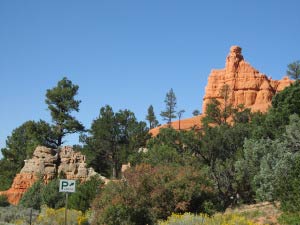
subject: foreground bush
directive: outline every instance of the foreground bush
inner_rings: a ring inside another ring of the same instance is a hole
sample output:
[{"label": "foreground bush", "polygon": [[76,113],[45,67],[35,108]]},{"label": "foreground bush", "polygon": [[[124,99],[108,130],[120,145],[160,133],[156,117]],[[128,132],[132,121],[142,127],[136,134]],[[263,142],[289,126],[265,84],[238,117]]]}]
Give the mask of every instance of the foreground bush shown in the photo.
[{"label": "foreground bush", "polygon": [[237,214],[217,214],[211,217],[210,217],[204,214],[196,215],[195,215],[188,213],[186,213],[181,215],[179,214],[172,214],[172,216],[168,217],[168,220],[160,222],[159,221],[159,225],[238,225],[257,225],[244,217]]},{"label": "foreground bush", "polygon": [[8,201],[7,196],[3,195],[0,195],[0,207],[5,207],[10,205],[10,203]]},{"label": "foreground bush", "polygon": [[125,180],[116,182],[109,183],[95,200],[92,208],[95,212],[94,224],[122,224],[127,225],[154,224],[160,219],[166,219],[173,212],[181,213],[188,212],[212,212],[214,204],[213,201],[215,196],[212,190],[210,182],[207,177],[198,168],[187,166],[158,166],[154,167],[147,164],[140,165],[125,172]]},{"label": "foreground bush", "polygon": [[99,192],[100,190],[100,185],[104,183],[98,178],[100,177],[95,176],[90,178],[91,179],[80,184],[77,184],[76,188],[76,192],[71,194],[69,200],[69,204],[68,202],[69,208],[70,208],[78,210],[85,212],[90,209],[92,201]]},{"label": "foreground bush", "polygon": [[58,191],[59,189],[59,179],[55,179],[44,185],[43,181],[39,180],[33,184],[30,188],[28,188],[24,195],[22,197],[19,204],[24,207],[29,208],[33,208],[39,210],[40,210],[41,206],[43,205],[47,205],[48,207],[55,208],[59,208],[63,207],[65,203],[64,201],[65,197],[64,193]]},{"label": "foreground bush", "polygon": [[[50,208],[58,209],[65,206],[65,194],[59,191],[59,179],[55,179],[46,184],[45,184],[40,180],[36,182],[26,191],[21,200],[20,203],[21,206],[28,208],[40,209],[42,205],[46,205]],[[76,192],[70,194],[69,199],[69,208],[79,210],[85,212],[90,208],[91,203],[100,189],[100,185],[103,183],[98,176],[94,176],[89,180],[82,183],[77,182],[76,188]]]}]

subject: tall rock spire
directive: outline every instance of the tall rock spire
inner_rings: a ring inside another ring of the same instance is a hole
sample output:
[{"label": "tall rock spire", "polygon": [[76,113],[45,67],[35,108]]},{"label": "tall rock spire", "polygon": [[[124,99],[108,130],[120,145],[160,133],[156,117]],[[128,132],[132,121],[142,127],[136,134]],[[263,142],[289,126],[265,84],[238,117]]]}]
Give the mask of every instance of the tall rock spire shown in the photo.
[{"label": "tall rock spire", "polygon": [[230,51],[226,59],[226,73],[235,73],[237,71],[240,61],[244,60],[242,53],[241,55],[242,49],[242,48],[238,46],[232,46],[230,49]]},{"label": "tall rock spire", "polygon": [[287,78],[280,80],[273,80],[260,72],[245,61],[242,52],[242,48],[238,46],[232,46],[226,60],[225,69],[212,70],[208,78],[208,82],[205,91],[205,95],[203,101],[202,111],[205,113],[207,105],[213,97],[223,103],[223,99],[221,91],[225,84],[229,87],[230,93],[229,103],[234,107],[242,104],[247,108],[249,108],[253,111],[257,111],[266,112],[269,107],[270,107],[272,98],[277,92],[290,85],[293,81]]},{"label": "tall rock spire", "polygon": [[[213,69],[209,75],[202,106],[202,115],[196,116],[191,118],[180,120],[180,129],[187,130],[192,128],[199,129],[202,127],[201,120],[206,112],[206,107],[210,100],[214,98],[220,101],[224,107],[224,97],[222,93],[226,84],[226,91],[228,95],[226,99],[226,104],[230,104],[235,107],[243,103],[244,107],[252,109],[250,111],[257,111],[266,112],[271,105],[272,97],[277,93],[281,91],[294,82],[287,77],[285,77],[281,80],[274,80],[261,73],[244,60],[242,53],[242,48],[238,46],[232,46],[226,60],[225,68],[221,69]],[[150,131],[154,136],[158,134],[160,128],[168,126],[167,125],[163,125],[150,130]],[[175,129],[179,129],[179,121],[173,121],[171,125]]]}]

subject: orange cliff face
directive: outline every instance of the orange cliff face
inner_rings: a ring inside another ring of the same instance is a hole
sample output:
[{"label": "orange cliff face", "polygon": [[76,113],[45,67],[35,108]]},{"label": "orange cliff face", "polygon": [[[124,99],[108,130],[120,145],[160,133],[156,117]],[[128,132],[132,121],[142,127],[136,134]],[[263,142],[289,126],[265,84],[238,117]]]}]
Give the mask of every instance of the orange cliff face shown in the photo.
[{"label": "orange cliff face", "polygon": [[[216,99],[224,105],[224,94],[222,94],[222,90],[226,85],[227,89],[227,104],[231,104],[233,107],[237,107],[238,105],[243,104],[245,108],[250,108],[253,112],[257,111],[266,112],[271,105],[272,97],[277,93],[281,91],[294,82],[287,77],[285,77],[281,80],[274,80],[261,73],[244,60],[241,47],[237,46],[232,46],[228,55],[226,58],[226,64],[224,69],[213,69],[209,75],[202,106],[202,115],[186,119],[182,119],[180,122],[180,129],[188,130],[194,127],[201,129],[201,118],[205,115],[207,103],[208,105],[211,99]],[[168,126],[166,124],[150,130],[150,133],[154,136],[158,134],[160,128]],[[170,124],[175,129],[179,129],[179,121],[175,121]]]},{"label": "orange cliff face", "polygon": [[0,192],[0,195],[4,195],[7,196],[7,199],[9,203],[13,205],[17,205],[19,202],[24,193],[26,192],[28,188],[32,186],[34,182],[38,180],[38,178],[36,175],[28,173],[20,173],[15,176],[12,186],[11,187],[11,188],[5,191]]}]

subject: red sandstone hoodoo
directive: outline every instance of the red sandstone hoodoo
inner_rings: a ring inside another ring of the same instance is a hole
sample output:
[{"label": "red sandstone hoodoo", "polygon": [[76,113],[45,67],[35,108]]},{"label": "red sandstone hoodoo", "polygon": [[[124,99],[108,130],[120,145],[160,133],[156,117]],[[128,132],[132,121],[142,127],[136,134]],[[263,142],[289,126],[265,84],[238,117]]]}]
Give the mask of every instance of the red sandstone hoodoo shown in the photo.
[{"label": "red sandstone hoodoo", "polygon": [[[249,108],[253,111],[257,111],[266,112],[271,105],[272,97],[277,93],[281,91],[294,82],[286,76],[281,80],[273,80],[260,72],[245,61],[242,52],[242,48],[238,46],[232,46],[226,60],[225,68],[221,69],[213,69],[208,78],[208,82],[205,90],[205,94],[203,100],[202,110],[203,114],[195,117],[180,120],[180,128],[183,130],[188,130],[194,127],[201,129],[201,119],[205,113],[207,104],[214,98],[223,103],[224,99],[221,94],[221,89],[226,85],[229,91],[228,96],[227,103],[232,105],[233,107],[237,107],[238,105],[243,104],[245,108]],[[150,131],[154,136],[159,133],[159,129],[167,125],[164,125],[159,127],[155,128]],[[174,129],[179,129],[179,121],[174,121],[171,125]]]}]

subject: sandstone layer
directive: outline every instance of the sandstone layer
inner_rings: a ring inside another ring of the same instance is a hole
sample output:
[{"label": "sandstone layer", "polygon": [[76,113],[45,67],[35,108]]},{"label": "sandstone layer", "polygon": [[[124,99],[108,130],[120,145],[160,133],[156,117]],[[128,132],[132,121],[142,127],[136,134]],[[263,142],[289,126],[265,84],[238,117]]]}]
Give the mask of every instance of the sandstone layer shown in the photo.
[{"label": "sandstone layer", "polygon": [[[181,129],[188,130],[192,128],[201,129],[201,118],[205,115],[207,103],[208,105],[213,98],[218,100],[223,106],[225,103],[224,87],[226,87],[226,104],[235,107],[242,104],[246,108],[250,108],[252,112],[257,111],[266,112],[271,105],[272,97],[277,93],[281,91],[294,82],[286,76],[279,80],[275,80],[260,72],[244,60],[241,47],[237,46],[232,46],[226,60],[225,68],[221,69],[213,69],[208,77],[208,82],[205,89],[205,93],[202,106],[202,115],[190,118],[172,122],[170,126],[177,130]],[[167,125],[163,125],[149,131],[154,136],[159,133],[159,129],[163,127],[167,127]]]},{"label": "sandstone layer", "polygon": [[[201,123],[201,117],[202,119],[203,115],[197,115],[199,116],[190,117],[192,118],[183,119],[171,122],[171,127],[176,130],[189,130],[193,129],[200,130],[202,126]],[[156,136],[161,128],[167,128],[168,126],[168,124],[164,124],[164,125],[159,126],[150,130],[150,133],[153,135],[151,136]]]},{"label": "sandstone layer", "polygon": [[[16,205],[20,200],[22,196],[26,191],[34,182],[40,178],[42,178],[45,183],[47,183],[58,176],[60,174],[64,175],[66,179],[77,180],[84,181],[97,174],[92,168],[87,168],[85,156],[79,152],[75,152],[71,147],[66,146],[59,149],[54,149],[38,146],[35,150],[31,159],[25,160],[25,164],[20,173],[15,176],[13,183],[10,189],[6,191],[0,193],[6,195],[10,203]],[[100,177],[103,179],[105,177]]]}]

